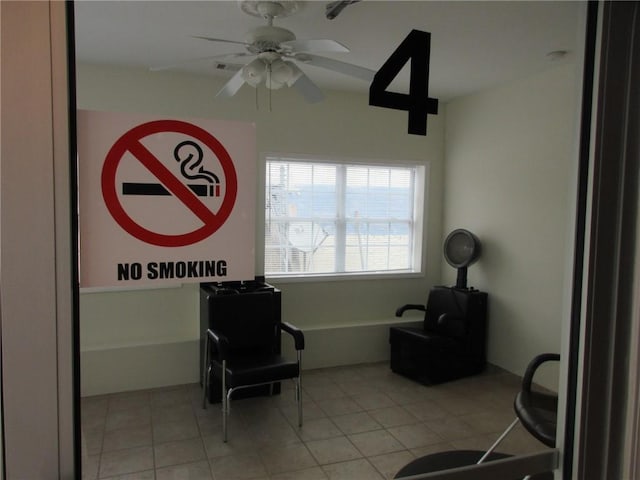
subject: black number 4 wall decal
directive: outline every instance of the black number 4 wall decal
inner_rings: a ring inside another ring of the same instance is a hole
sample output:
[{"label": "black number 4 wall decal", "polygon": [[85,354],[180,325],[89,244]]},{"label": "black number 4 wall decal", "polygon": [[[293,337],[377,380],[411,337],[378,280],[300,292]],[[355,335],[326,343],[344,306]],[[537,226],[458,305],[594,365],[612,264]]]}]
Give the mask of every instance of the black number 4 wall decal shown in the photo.
[{"label": "black number 4 wall decal", "polygon": [[[396,49],[375,75],[369,89],[369,105],[408,111],[408,134],[426,135],[427,121],[427,114],[438,114],[438,100],[428,96],[428,86],[430,51],[430,33],[413,29]],[[400,93],[388,91],[388,87],[410,59],[410,78],[409,93]]]}]

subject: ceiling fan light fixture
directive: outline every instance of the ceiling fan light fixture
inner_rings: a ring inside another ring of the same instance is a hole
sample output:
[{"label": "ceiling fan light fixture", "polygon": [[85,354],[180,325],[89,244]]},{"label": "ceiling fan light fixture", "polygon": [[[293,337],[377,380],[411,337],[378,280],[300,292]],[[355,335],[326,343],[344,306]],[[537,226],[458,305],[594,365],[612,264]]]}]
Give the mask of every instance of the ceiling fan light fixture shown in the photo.
[{"label": "ceiling fan light fixture", "polygon": [[291,66],[286,62],[281,59],[277,59],[271,63],[270,68],[271,81],[277,84],[281,84],[281,86],[288,83],[293,73]]},{"label": "ceiling fan light fixture", "polygon": [[267,64],[260,58],[256,58],[242,68],[242,77],[245,82],[251,86],[255,87],[262,82],[266,75],[267,68]]},{"label": "ceiling fan light fixture", "polygon": [[270,90],[276,90],[280,89],[286,85],[286,83],[276,81],[268,77],[265,81],[265,83],[266,87]]},{"label": "ceiling fan light fixture", "polygon": [[[325,98],[319,87],[297,66],[297,62],[309,64],[371,82],[375,75],[374,71],[366,68],[310,53],[313,52],[349,52],[348,48],[335,40],[323,39],[298,40],[293,32],[285,28],[274,26],[274,19],[287,16],[297,11],[305,2],[299,1],[238,0],[239,5],[244,12],[267,20],[267,24],[253,28],[246,34],[244,42],[211,37],[200,36],[196,37],[207,41],[239,44],[244,46],[246,52],[221,56],[234,58],[247,57],[258,57],[244,65],[234,65],[236,72],[215,97],[230,97],[236,94],[243,85],[247,84],[254,88],[262,84],[269,90],[279,89],[285,86],[292,87],[310,103],[317,103]],[[359,0],[353,0],[346,3],[354,3]]]}]

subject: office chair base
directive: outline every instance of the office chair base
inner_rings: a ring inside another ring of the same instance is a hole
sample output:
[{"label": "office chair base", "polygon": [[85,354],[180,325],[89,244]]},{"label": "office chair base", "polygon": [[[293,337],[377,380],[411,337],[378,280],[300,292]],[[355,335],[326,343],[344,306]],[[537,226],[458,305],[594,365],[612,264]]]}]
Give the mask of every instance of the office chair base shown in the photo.
[{"label": "office chair base", "polygon": [[[416,478],[414,476],[437,472],[460,467],[473,465],[484,452],[476,450],[455,450],[439,452],[423,456],[412,461],[399,470],[394,477],[395,479],[412,478]],[[538,474],[528,476],[528,480],[553,480],[553,474],[550,472],[546,473]],[[513,455],[497,452],[493,452],[486,460],[487,462],[511,457]],[[516,479],[505,479],[508,480],[526,480],[522,478]]]},{"label": "office chair base", "polygon": [[487,451],[478,461],[477,464],[481,464],[492,454],[495,449],[508,435],[519,422],[517,417],[507,428],[501,435]]}]

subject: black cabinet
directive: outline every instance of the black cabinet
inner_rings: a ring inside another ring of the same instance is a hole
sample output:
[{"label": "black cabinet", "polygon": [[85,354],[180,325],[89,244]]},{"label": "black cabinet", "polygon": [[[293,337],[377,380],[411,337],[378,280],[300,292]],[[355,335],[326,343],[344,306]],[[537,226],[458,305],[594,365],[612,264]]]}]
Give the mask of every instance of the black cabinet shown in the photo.
[{"label": "black cabinet", "polygon": [[[272,319],[280,321],[281,315],[281,291],[265,282],[263,278],[257,278],[253,280],[228,282],[204,283],[200,285],[200,379],[203,379],[203,371],[205,340],[206,331],[210,328],[216,329],[216,325],[222,323],[222,318],[227,324],[231,322],[241,329],[246,318],[264,318],[266,324],[272,325]],[[280,383],[272,387],[268,385],[255,387],[239,390],[233,394],[233,399],[259,395],[276,394],[280,392]],[[210,387],[207,393],[209,403],[221,402],[221,386],[218,380],[211,377],[209,383]],[[264,336],[273,339],[273,353],[280,353],[280,334],[279,329],[276,333],[264,331]],[[251,332],[255,334],[263,334],[259,332]]]}]

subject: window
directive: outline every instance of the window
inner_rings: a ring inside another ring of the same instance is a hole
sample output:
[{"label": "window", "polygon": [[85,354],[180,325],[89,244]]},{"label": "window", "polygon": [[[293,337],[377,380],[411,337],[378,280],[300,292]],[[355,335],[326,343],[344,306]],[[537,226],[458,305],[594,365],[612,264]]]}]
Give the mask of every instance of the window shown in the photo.
[{"label": "window", "polygon": [[330,161],[322,159],[297,158],[266,156],[266,178],[265,275],[270,276],[314,276],[419,272],[421,264],[423,192],[425,166]]}]

